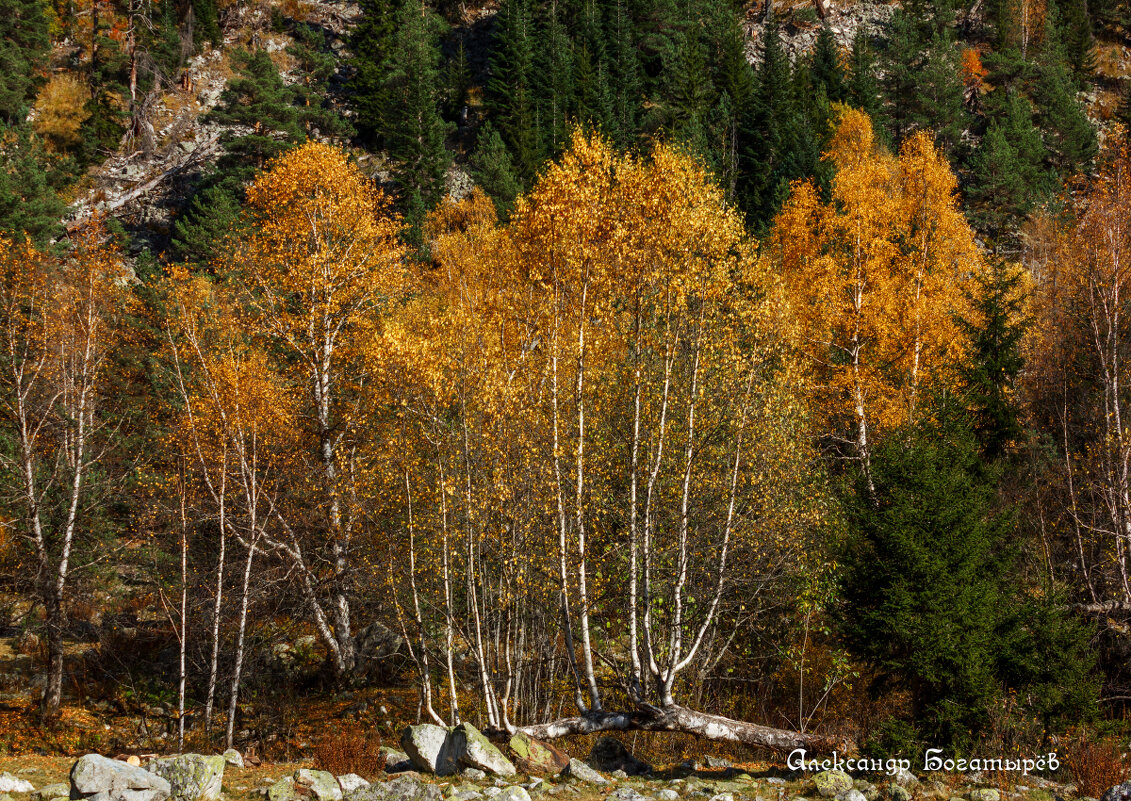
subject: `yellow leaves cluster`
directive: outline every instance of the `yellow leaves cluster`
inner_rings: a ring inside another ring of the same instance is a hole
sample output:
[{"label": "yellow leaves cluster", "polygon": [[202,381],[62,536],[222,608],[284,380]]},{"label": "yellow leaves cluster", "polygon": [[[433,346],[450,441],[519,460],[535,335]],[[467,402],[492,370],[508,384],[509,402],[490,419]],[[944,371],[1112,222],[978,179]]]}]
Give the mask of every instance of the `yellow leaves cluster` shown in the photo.
[{"label": "yellow leaves cluster", "polygon": [[34,127],[56,150],[65,150],[79,143],[81,125],[91,114],[86,108],[89,92],[85,85],[76,75],[65,71],[53,75],[39,93],[34,106],[35,112]]},{"label": "yellow leaves cluster", "polygon": [[947,163],[925,132],[911,137],[896,158],[877,145],[867,114],[845,108],[825,157],[837,167],[830,202],[823,202],[810,182],[797,185],[778,219],[762,257],[781,273],[800,331],[799,347],[810,358],[822,388],[822,406],[832,431],[845,428],[888,428],[913,416],[918,398],[927,385],[942,380],[961,347],[953,316],[964,308],[963,283],[984,266],[975,239],[956,202],[956,181]]}]

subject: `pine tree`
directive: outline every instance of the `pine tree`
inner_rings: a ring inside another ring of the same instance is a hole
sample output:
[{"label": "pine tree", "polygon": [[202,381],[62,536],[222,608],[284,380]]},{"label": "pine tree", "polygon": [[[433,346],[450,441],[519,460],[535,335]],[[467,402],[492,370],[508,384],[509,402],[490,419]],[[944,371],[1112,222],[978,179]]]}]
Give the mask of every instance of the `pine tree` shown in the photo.
[{"label": "pine tree", "polygon": [[1061,63],[1053,62],[1041,66],[1034,94],[1038,124],[1043,133],[1052,166],[1063,180],[1087,169],[1098,152],[1096,133],[1076,95],[1074,83],[1067,67]]},{"label": "pine tree", "polygon": [[577,121],[606,133],[611,125],[613,106],[607,50],[605,45],[603,20],[596,0],[585,0],[580,8],[578,33],[574,40],[574,82],[575,98],[574,109]]},{"label": "pine tree", "polygon": [[1086,0],[1063,0],[1063,9],[1060,22],[1060,38],[1066,62],[1078,80],[1083,81],[1088,80],[1095,70],[1096,66],[1093,32],[1087,10]]},{"label": "pine tree", "polygon": [[396,23],[403,0],[360,0],[361,17],[350,39],[354,72],[350,82],[352,93],[350,100],[358,130],[368,142],[383,146],[386,127],[386,115],[390,105],[388,76],[396,31]]},{"label": "pine tree", "polygon": [[475,151],[471,159],[472,176],[476,183],[492,198],[501,221],[507,218],[515,200],[522,188],[516,173],[511,157],[501,136],[488,121],[480,131]]},{"label": "pine tree", "polygon": [[23,240],[25,236],[38,246],[42,247],[62,233],[60,220],[66,210],[66,205],[57,194],[58,178],[40,139],[23,126],[3,131],[0,137],[0,233],[18,241]]},{"label": "pine tree", "polygon": [[848,93],[839,48],[832,33],[827,26],[822,26],[811,56],[811,75],[814,85],[823,88],[824,96],[831,102],[844,102],[848,97]]},{"label": "pine tree", "polygon": [[541,160],[534,91],[534,33],[531,0],[503,0],[496,15],[489,60],[489,77],[487,85],[488,105],[494,122],[513,157],[520,176],[525,183],[531,181],[537,173]]},{"label": "pine tree", "polygon": [[782,46],[776,17],[771,16],[764,29],[762,62],[757,74],[757,88],[740,130],[739,153],[738,203],[747,215],[748,222],[757,229],[768,224],[784,199],[791,179],[797,177],[789,172],[789,150],[794,144],[797,111],[794,103],[790,64]]},{"label": "pine tree", "polygon": [[218,167],[227,180],[241,183],[271,160],[306,138],[300,122],[300,116],[294,105],[294,92],[283,84],[278,69],[265,49],[252,52],[237,51],[233,58],[238,70],[237,76],[229,81],[216,108],[209,115],[209,120],[225,125],[251,128],[253,132],[244,134],[229,133],[222,139],[226,152],[218,161]]},{"label": "pine tree", "polygon": [[[616,77],[612,82],[612,114],[608,134],[616,146],[622,150],[628,149],[638,136],[643,95],[643,83],[634,26],[628,0],[611,0],[607,9],[608,19],[606,25],[608,42],[610,74]],[[743,57],[742,63],[748,73],[749,66]]]},{"label": "pine tree", "polygon": [[288,48],[288,53],[296,59],[300,79],[291,89],[294,103],[297,107],[300,124],[308,136],[316,131],[324,137],[347,137],[357,133],[347,120],[332,107],[329,101],[329,80],[336,70],[336,61],[328,50],[324,34],[305,24],[298,24],[294,31],[295,44]]},{"label": "pine tree", "polygon": [[222,183],[212,183],[196,193],[184,214],[175,220],[172,241],[174,257],[178,260],[202,266],[208,265],[219,256],[227,252],[231,244],[240,232],[242,203],[233,188]]},{"label": "pine tree", "polygon": [[402,7],[398,26],[390,80],[396,115],[387,134],[390,153],[399,164],[398,178],[406,205],[406,221],[415,228],[443,194],[443,182],[451,158],[445,146],[445,139],[451,127],[440,115],[439,66],[440,55],[438,41],[443,22],[420,0],[411,0]]},{"label": "pine tree", "polygon": [[0,120],[11,125],[23,120],[39,72],[45,65],[50,49],[47,18],[44,13],[44,4],[38,0],[0,0]]},{"label": "pine tree", "polygon": [[570,116],[574,101],[574,68],[572,44],[562,17],[562,10],[557,0],[551,0],[544,8],[538,19],[539,40],[541,44],[535,56],[534,85],[535,100],[540,128],[541,150],[551,157],[556,156],[567,144],[570,127]]},{"label": "pine tree", "polygon": [[879,81],[876,75],[875,56],[867,34],[861,29],[854,35],[849,61],[848,75],[846,83],[846,91],[848,102],[853,106],[859,108],[869,114],[877,131],[883,127],[880,117],[882,107]]},{"label": "pine tree", "polygon": [[967,192],[971,215],[977,227],[996,239],[1001,239],[1006,233],[1007,227],[1021,220],[1054,190],[1056,182],[1045,166],[1047,155],[1038,130],[1033,124],[1028,100],[1018,94],[999,89],[1009,95],[1001,116],[991,120],[986,133],[970,160],[970,183]]},{"label": "pine tree", "polygon": [[1024,359],[1021,348],[1029,323],[1025,315],[1026,298],[1023,289],[1023,271],[1015,265],[995,260],[985,275],[975,275],[972,287],[967,290],[971,314],[958,320],[960,329],[969,342],[968,355],[960,366],[964,394],[971,413],[973,432],[978,441],[983,457],[991,462],[1002,458],[1011,444],[1019,441],[1022,435],[1019,403],[1014,393],[1016,382],[1024,366]]},{"label": "pine tree", "polygon": [[987,704],[997,693],[994,639],[1005,597],[1003,590],[1008,563],[1001,554],[1014,528],[1011,516],[996,510],[995,475],[986,473],[973,438],[952,401],[941,400],[934,411],[935,420],[892,435],[877,450],[872,459],[874,495],[862,479],[846,504],[850,537],[843,563],[841,626],[853,648],[910,695],[912,718],[924,733],[942,744],[956,741],[985,722]]}]

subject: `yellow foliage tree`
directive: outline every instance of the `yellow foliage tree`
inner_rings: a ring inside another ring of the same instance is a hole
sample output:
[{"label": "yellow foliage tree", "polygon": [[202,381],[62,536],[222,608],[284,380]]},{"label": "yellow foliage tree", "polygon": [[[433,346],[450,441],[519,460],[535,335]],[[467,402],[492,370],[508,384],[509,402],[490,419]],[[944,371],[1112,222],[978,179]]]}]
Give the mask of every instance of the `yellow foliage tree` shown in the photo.
[{"label": "yellow foliage tree", "polygon": [[54,74],[45,86],[41,89],[34,106],[35,114],[34,127],[37,132],[46,138],[56,150],[65,150],[79,143],[81,125],[91,114],[86,108],[89,92],[83,82],[71,73],[62,72]]},{"label": "yellow foliage tree", "polygon": [[961,346],[953,315],[964,307],[963,281],[984,267],[972,232],[957,205],[955,177],[926,132],[909,138],[896,159],[876,142],[869,118],[863,112],[844,108],[825,158],[837,169],[829,202],[823,202],[811,182],[796,184],[763,250],[763,259],[781,274],[800,328],[798,343],[814,369],[825,434],[848,447],[870,478],[870,455],[874,434],[913,418],[922,389],[942,379]]}]

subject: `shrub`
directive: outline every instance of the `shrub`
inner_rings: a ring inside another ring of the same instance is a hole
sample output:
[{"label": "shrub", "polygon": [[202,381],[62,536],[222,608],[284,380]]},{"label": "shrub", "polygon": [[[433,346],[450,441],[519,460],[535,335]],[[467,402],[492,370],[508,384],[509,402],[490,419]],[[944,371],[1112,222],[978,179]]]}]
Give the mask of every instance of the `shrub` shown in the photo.
[{"label": "shrub", "polygon": [[80,127],[91,115],[85,104],[90,95],[80,80],[70,73],[58,73],[43,87],[35,103],[36,118],[34,124],[35,130],[47,139],[56,150],[66,150],[80,142]]},{"label": "shrub", "polygon": [[1120,747],[1111,741],[1094,739],[1081,732],[1065,743],[1063,757],[1078,785],[1078,794],[1087,797],[1098,798],[1108,789],[1123,782],[1127,778],[1128,772]]},{"label": "shrub", "polygon": [[379,750],[381,743],[379,736],[353,728],[327,734],[319,741],[314,758],[316,768],[339,775],[354,773],[371,780],[384,770],[384,759]]}]

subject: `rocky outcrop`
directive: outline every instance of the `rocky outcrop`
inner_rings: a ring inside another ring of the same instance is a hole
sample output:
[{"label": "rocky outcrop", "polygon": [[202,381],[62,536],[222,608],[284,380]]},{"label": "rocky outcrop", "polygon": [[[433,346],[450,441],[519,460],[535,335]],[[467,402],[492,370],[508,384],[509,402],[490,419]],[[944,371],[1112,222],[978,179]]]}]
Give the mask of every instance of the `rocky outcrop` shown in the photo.
[{"label": "rocky outcrop", "polygon": [[651,765],[634,757],[620,741],[613,737],[604,736],[599,738],[593,746],[587,760],[588,765],[599,771],[610,773],[619,770],[630,776],[644,775],[650,773],[652,769]]},{"label": "rocky outcrop", "polygon": [[404,638],[377,620],[357,632],[355,640],[357,656],[354,671],[355,677],[362,680],[374,680],[391,676],[396,673],[400,662],[397,658],[404,650]]},{"label": "rocky outcrop", "polygon": [[464,722],[450,732],[446,745],[460,765],[467,768],[476,769],[502,777],[510,777],[516,774],[515,766],[472,724]]},{"label": "rocky outcrop", "polygon": [[151,760],[147,767],[150,772],[165,779],[170,784],[172,797],[181,801],[219,801],[221,794],[221,790],[226,762],[222,755],[206,756],[195,754],[183,754],[176,756]]},{"label": "rocky outcrop", "polygon": [[1101,801],[1131,801],[1131,782],[1126,782],[1112,787],[1103,794]]},{"label": "rocky outcrop", "polygon": [[147,770],[95,754],[88,754],[79,759],[72,768],[70,776],[70,799],[93,798],[97,801],[164,801],[170,797],[172,788],[167,780]]},{"label": "rocky outcrop", "polygon": [[411,770],[413,769],[413,765],[408,755],[403,752],[387,746],[381,746],[379,752],[384,762],[384,769],[386,773],[399,773]]},{"label": "rocky outcrop", "polygon": [[452,748],[454,744],[449,736],[449,731],[445,728],[431,724],[421,724],[406,727],[402,733],[400,743],[413,765],[419,770],[441,776],[451,775],[459,771],[458,753]]},{"label": "rocky outcrop", "polygon": [[515,765],[525,773],[534,774],[555,775],[563,770],[569,763],[569,756],[553,745],[532,738],[521,732],[517,732],[510,739],[508,745],[515,758]]},{"label": "rocky outcrop", "polygon": [[348,797],[352,791],[368,786],[370,783],[362,777],[353,773],[349,773],[337,777],[337,781],[342,790],[343,796]]}]

